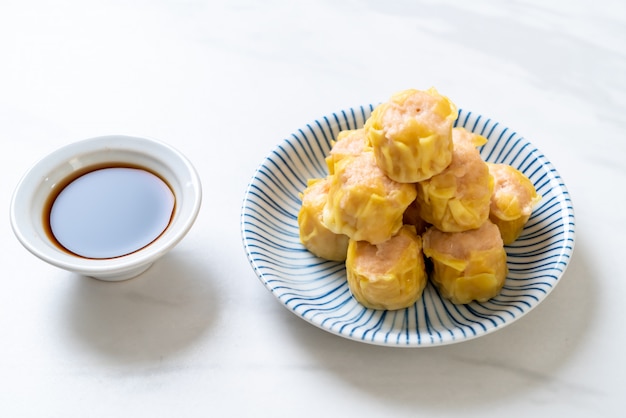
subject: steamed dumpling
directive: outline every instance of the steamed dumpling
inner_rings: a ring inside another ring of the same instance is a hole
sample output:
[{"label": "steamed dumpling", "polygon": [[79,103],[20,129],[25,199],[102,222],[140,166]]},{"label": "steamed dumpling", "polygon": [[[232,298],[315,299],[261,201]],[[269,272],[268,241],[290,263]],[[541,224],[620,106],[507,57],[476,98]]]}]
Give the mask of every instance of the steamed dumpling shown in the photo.
[{"label": "steamed dumpling", "polygon": [[372,151],[365,151],[355,156],[346,156],[335,164],[335,173],[331,176],[328,198],[323,210],[323,223],[332,231],[338,234],[345,234],[354,240],[367,241],[373,244],[378,244],[387,240],[397,233],[402,225],[403,213],[416,196],[415,185],[395,182],[386,176],[378,166]]},{"label": "steamed dumpling", "polygon": [[332,146],[326,159],[327,166],[330,174],[334,174],[334,167],[337,162],[347,156],[354,156],[363,152],[366,147],[366,137],[364,128],[348,130],[340,131],[336,139],[332,144]]},{"label": "steamed dumpling", "polygon": [[421,296],[427,281],[423,256],[421,238],[412,226],[403,226],[397,235],[378,245],[373,245],[363,241],[350,240],[346,262],[346,271],[349,287],[353,296],[363,305],[369,308],[393,310],[405,308],[414,304]]},{"label": "steamed dumpling", "polygon": [[392,96],[390,100],[377,106],[365,124],[365,130],[369,143],[373,147],[378,165],[393,180],[404,183],[412,183],[422,181],[440,172],[448,166],[452,157],[452,126],[458,115],[455,105],[447,98],[432,88],[425,91],[411,89],[400,92]]},{"label": "steamed dumpling", "polygon": [[508,272],[504,245],[497,226],[487,220],[480,228],[462,232],[444,232],[432,227],[423,235],[423,252],[432,262],[433,269],[431,273],[431,278],[443,296],[456,304],[465,304],[475,300],[483,302],[497,295],[503,286]]},{"label": "steamed dumpling", "polygon": [[530,216],[535,205],[541,200],[541,196],[538,195],[533,184],[523,173],[511,166],[506,164],[500,164],[488,163],[489,170],[494,179],[494,190],[490,204],[490,220],[498,226],[505,245],[511,244],[518,238]]},{"label": "steamed dumpling", "polygon": [[417,187],[417,199],[419,203],[421,216],[427,222],[446,232],[458,232],[478,228],[488,219],[490,202],[493,189],[493,179],[489,172],[487,165],[481,157],[476,146],[486,143],[486,138],[472,133],[462,128],[453,128],[453,134],[454,146],[451,163],[440,173],[419,183]]},{"label": "steamed dumpling", "polygon": [[330,184],[329,178],[309,180],[307,186],[301,195],[302,203],[297,218],[299,229],[300,242],[312,253],[319,257],[330,260],[339,261],[345,260],[348,246],[348,237],[342,234],[337,234],[329,230],[322,221],[322,211],[327,199],[328,191]]}]

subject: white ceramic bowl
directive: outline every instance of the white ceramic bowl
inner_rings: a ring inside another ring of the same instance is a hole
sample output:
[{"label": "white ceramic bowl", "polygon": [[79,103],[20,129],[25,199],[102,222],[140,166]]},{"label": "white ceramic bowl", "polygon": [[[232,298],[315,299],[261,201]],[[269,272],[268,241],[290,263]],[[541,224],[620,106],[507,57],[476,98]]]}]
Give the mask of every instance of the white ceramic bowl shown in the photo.
[{"label": "white ceramic bowl", "polygon": [[[44,261],[66,270],[107,281],[118,281],[135,277],[150,267],[152,263],[176,245],[187,233],[196,219],[201,203],[201,185],[197,172],[186,157],[167,144],[151,139],[120,135],[112,135],[93,138],[73,143],[57,150],[43,158],[27,171],[18,184],[11,200],[10,218],[14,233],[25,248]],[[104,259],[91,259],[79,257],[63,250],[49,238],[44,224],[46,203],[59,184],[77,172],[83,172],[91,166],[99,166],[110,163],[115,164],[120,163],[143,167],[158,174],[172,189],[176,202],[171,222],[158,239],[136,252],[116,258]]]}]

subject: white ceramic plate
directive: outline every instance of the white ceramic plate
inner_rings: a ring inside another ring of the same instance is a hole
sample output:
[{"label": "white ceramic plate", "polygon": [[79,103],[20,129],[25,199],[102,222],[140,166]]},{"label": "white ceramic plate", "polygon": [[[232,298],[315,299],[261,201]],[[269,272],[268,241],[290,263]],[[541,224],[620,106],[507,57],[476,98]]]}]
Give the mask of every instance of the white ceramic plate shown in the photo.
[{"label": "white ceramic plate", "polygon": [[566,188],[557,171],[538,149],[517,133],[486,117],[461,109],[456,125],[485,136],[490,141],[480,149],[485,161],[510,164],[527,175],[543,198],[535,209],[520,238],[507,248],[509,273],[501,294],[487,302],[455,305],[442,298],[434,287],[429,283],[420,299],[410,308],[394,311],[379,311],[365,308],[352,297],[348,287],[343,263],[326,261],[314,256],[303,247],[299,240],[297,217],[300,206],[299,194],[306,186],[306,179],[324,177],[327,172],[325,161],[331,142],[340,130],[361,128],[374,106],[367,105],[338,112],[314,121],[298,130],[276,147],[263,161],[253,176],[245,194],[241,218],[242,239],[250,263],[261,281],[281,303],[301,318],[331,333],[354,340],[379,345],[410,347],[441,345],[465,341],[496,331],[520,318],[544,300],[558,283],[570,260],[575,242],[575,222],[572,204]]}]

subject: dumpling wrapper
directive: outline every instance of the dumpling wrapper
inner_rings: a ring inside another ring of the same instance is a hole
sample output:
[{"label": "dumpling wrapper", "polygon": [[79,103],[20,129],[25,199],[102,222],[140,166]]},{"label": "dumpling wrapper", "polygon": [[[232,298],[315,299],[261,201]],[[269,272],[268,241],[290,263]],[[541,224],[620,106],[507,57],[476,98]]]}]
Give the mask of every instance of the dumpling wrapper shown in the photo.
[{"label": "dumpling wrapper", "polygon": [[442,232],[432,226],[423,236],[423,252],[432,262],[431,279],[438,288],[442,296],[457,304],[466,304],[475,301],[484,302],[498,295],[504,284],[508,271],[506,259],[507,257],[498,227],[487,220],[480,228],[462,232]]},{"label": "dumpling wrapper", "polygon": [[335,173],[331,176],[328,198],[323,210],[323,223],[333,232],[346,235],[356,241],[367,241],[372,244],[378,244],[387,240],[397,233],[401,227],[404,212],[415,198],[417,193],[414,184],[396,182],[387,177],[377,165],[373,153],[369,150],[355,156],[346,156],[335,164]]},{"label": "dumpling wrapper", "polygon": [[419,204],[421,217],[427,222],[435,226],[440,230],[446,232],[458,232],[478,228],[488,219],[490,210],[490,203],[494,185],[493,179],[487,166],[476,147],[487,142],[485,137],[472,133],[462,128],[453,128],[454,146],[451,163],[440,173],[417,184],[417,200]]},{"label": "dumpling wrapper", "polygon": [[533,209],[541,199],[530,179],[521,172],[510,165],[502,164],[488,163],[489,170],[494,179],[494,190],[490,204],[490,220],[498,226],[505,245],[511,244],[519,237],[531,214]]},{"label": "dumpling wrapper", "polygon": [[349,238],[345,235],[341,234],[337,234],[328,229],[322,221],[323,208],[326,203],[330,181],[328,177],[321,179],[315,179],[309,180],[306,188],[301,195],[302,202],[297,219],[299,230],[300,241],[310,252],[317,256],[328,260],[339,261],[344,261],[346,257]]},{"label": "dumpling wrapper", "polygon": [[325,160],[330,174],[334,174],[334,167],[337,162],[348,156],[355,156],[363,152],[367,147],[367,142],[364,128],[348,130],[340,131],[335,140],[332,142],[332,146]]},{"label": "dumpling wrapper", "polygon": [[427,277],[422,250],[422,241],[420,236],[416,234],[414,227],[406,225],[401,228],[397,235],[378,245],[373,245],[363,241],[350,240],[346,262],[346,272],[349,287],[353,296],[363,305],[371,309],[390,310],[402,309],[413,305],[421,296],[427,282]]},{"label": "dumpling wrapper", "polygon": [[448,98],[439,94],[436,89],[432,88],[425,91],[413,89],[404,90],[393,95],[390,100],[379,105],[374,109],[364,126],[369,143],[374,150],[379,167],[393,180],[404,183],[415,183],[429,178],[447,167],[452,157],[452,126],[458,115],[456,107]]}]

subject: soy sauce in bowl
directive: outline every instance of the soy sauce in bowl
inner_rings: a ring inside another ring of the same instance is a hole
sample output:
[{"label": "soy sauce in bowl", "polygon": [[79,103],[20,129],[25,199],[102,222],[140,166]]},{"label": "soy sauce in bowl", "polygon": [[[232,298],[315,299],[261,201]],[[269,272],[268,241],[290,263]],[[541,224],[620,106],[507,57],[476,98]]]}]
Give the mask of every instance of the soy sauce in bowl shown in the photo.
[{"label": "soy sauce in bowl", "polygon": [[17,184],[11,200],[10,217],[13,232],[25,248],[43,261],[71,272],[106,281],[123,281],[140,275],[180,242],[193,225],[201,207],[202,190],[199,176],[192,164],[182,153],[166,143],[153,139],[122,135],[108,135],[73,142],[50,153],[31,166]]},{"label": "soy sauce in bowl", "polygon": [[44,222],[49,238],[62,249],[80,257],[95,259],[106,259],[124,256],[144,248],[158,238],[167,228],[173,216],[175,205],[175,197],[169,185],[156,174],[142,167],[128,166],[106,166],[104,167],[92,167],[67,179],[56,194],[51,195],[44,212]]}]

